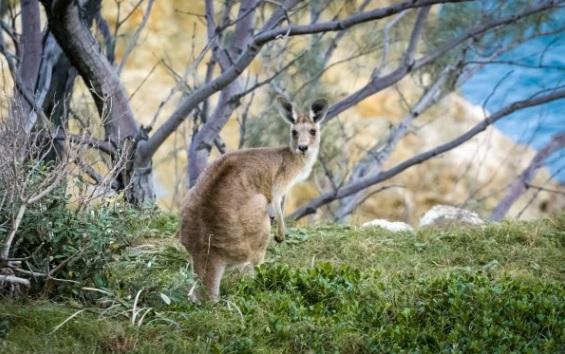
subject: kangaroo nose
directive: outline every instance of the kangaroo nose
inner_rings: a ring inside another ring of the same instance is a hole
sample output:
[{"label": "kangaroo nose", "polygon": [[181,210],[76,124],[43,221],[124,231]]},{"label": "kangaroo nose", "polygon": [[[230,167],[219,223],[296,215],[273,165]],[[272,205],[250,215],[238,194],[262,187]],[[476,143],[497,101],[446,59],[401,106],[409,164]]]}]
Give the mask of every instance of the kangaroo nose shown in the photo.
[{"label": "kangaroo nose", "polygon": [[308,146],[306,145],[299,145],[298,147],[301,152],[306,152],[308,148]]}]

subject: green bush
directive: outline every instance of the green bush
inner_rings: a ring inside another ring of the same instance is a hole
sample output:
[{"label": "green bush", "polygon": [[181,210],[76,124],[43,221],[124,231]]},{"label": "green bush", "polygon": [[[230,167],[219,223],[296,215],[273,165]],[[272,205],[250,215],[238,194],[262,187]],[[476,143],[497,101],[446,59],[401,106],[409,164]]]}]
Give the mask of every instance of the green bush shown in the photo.
[{"label": "green bush", "polygon": [[456,272],[440,278],[428,277],[419,279],[409,276],[395,276],[393,283],[382,283],[377,274],[369,275],[348,267],[333,267],[325,262],[313,268],[301,270],[282,265],[271,265],[259,268],[255,279],[244,283],[235,290],[234,301],[240,300],[244,317],[257,316],[259,309],[269,309],[266,319],[267,330],[277,343],[285,342],[289,346],[299,343],[301,348],[310,348],[315,352],[334,351],[348,351],[353,343],[360,352],[397,352],[401,351],[432,352],[503,352],[535,350],[557,351],[564,342],[565,314],[565,286],[561,283],[505,277],[497,279],[473,272]]},{"label": "green bush", "polygon": [[[92,207],[82,211],[75,211],[67,206],[67,198],[61,194],[54,194],[53,196],[33,205],[27,209],[19,228],[11,255],[12,258],[24,258],[26,263],[20,267],[39,273],[52,273],[53,279],[48,281],[43,277],[33,277],[31,293],[46,291],[55,296],[78,294],[74,285],[101,288],[107,288],[108,284],[105,268],[111,261],[116,260],[125,249],[142,237],[162,237],[164,232],[167,235],[173,234],[176,227],[176,218],[151,210],[139,211],[116,204],[109,206]],[[0,230],[0,243],[6,238],[7,229]]]},{"label": "green bush", "polygon": [[[290,242],[269,248],[267,263],[257,268],[253,277],[229,271],[223,279],[220,302],[214,305],[196,306],[187,299],[187,291],[194,282],[187,262],[188,256],[175,238],[176,218],[151,211],[139,212],[113,206],[99,208],[80,215],[44,216],[63,226],[41,225],[40,229],[59,230],[75,248],[81,246],[79,235],[88,231],[97,251],[87,254],[95,260],[70,262],[67,269],[80,273],[81,285],[92,284],[103,292],[84,291],[74,287],[52,289],[53,294],[72,294],[72,299],[57,298],[57,304],[42,301],[20,302],[12,300],[0,301],[0,352],[45,352],[45,348],[58,348],[52,352],[152,352],[288,353],[469,352],[529,352],[559,353],[565,347],[564,216],[531,223],[506,222],[482,228],[460,228],[422,231],[415,234],[392,234],[381,230],[329,225],[291,230]],[[64,252],[63,239],[49,247],[56,252]],[[28,220],[24,229],[36,232]],[[71,225],[74,232],[60,230]]]}]

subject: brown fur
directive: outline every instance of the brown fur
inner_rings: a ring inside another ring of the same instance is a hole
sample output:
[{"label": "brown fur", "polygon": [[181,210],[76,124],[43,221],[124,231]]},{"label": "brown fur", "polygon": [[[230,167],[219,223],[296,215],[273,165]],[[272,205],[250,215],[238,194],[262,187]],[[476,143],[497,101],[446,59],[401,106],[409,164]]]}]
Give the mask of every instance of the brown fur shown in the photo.
[{"label": "brown fur", "polygon": [[[307,177],[317,156],[319,145],[319,123],[325,116],[326,103],[322,107],[323,111],[316,121],[307,116],[297,116],[291,105],[283,107],[290,102],[284,100],[281,104],[291,127],[291,139],[289,147],[247,149],[225,154],[206,168],[190,191],[182,212],[182,219],[180,231],[181,242],[192,256],[193,269],[205,289],[198,289],[192,295],[194,300],[215,299],[219,296],[220,281],[227,266],[240,265],[250,265],[255,266],[263,262],[271,231],[271,216],[277,220],[276,240],[280,242],[284,240],[285,228],[282,213],[283,198],[294,183]],[[297,147],[307,145],[307,151],[303,152]],[[312,130],[317,131],[314,136]]]}]

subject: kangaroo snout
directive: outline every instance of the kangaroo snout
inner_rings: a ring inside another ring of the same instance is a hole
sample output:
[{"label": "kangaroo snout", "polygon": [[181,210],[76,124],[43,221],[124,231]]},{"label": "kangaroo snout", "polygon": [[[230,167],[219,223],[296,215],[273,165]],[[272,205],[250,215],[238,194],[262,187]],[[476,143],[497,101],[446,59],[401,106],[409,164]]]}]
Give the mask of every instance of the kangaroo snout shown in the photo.
[{"label": "kangaroo snout", "polygon": [[308,146],[306,145],[299,145],[298,148],[302,153],[304,153],[308,150]]}]

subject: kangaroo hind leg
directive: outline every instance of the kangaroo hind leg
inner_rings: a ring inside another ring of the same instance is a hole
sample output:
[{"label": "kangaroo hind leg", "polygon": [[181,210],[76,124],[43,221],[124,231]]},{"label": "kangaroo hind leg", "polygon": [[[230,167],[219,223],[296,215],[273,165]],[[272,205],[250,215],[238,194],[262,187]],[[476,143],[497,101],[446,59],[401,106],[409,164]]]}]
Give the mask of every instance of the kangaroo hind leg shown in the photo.
[{"label": "kangaroo hind leg", "polygon": [[193,261],[193,271],[197,276],[200,284],[194,286],[189,295],[192,301],[199,303],[202,302],[209,302],[214,303],[218,301],[220,293],[220,285],[227,263],[220,257],[212,254],[208,254],[202,257],[196,257]]}]

